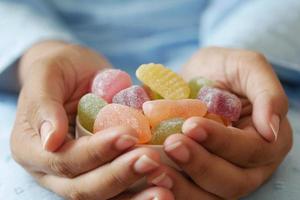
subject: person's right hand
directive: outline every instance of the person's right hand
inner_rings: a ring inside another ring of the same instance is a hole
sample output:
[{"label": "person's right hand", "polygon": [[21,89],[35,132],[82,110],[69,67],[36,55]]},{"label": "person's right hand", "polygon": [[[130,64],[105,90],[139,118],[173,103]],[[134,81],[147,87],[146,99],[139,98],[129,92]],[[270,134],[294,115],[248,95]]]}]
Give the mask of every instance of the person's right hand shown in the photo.
[{"label": "person's right hand", "polygon": [[[14,159],[24,167],[43,186],[67,199],[109,199],[115,197],[145,175],[158,167],[160,162],[158,153],[149,149],[140,148],[127,151],[137,143],[137,133],[130,128],[120,127],[104,130],[92,136],[88,136],[75,140],[67,134],[69,125],[73,123],[79,98],[88,91],[90,81],[97,71],[109,65],[105,59],[91,50],[78,46],[49,41],[38,44],[32,47],[23,57],[20,64],[20,74],[23,85],[19,98],[17,114],[11,138],[11,148]],[[152,187],[137,194],[120,197],[120,199],[167,199],[173,199],[171,192],[166,189],[158,187]]]}]

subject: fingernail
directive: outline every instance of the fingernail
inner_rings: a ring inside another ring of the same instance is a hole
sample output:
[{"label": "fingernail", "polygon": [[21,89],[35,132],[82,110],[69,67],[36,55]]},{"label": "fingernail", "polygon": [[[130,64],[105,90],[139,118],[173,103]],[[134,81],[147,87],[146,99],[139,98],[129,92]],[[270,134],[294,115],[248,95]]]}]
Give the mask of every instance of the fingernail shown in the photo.
[{"label": "fingernail", "polygon": [[151,200],[159,200],[159,198],[157,197],[155,197]]},{"label": "fingernail", "polygon": [[275,141],[277,140],[279,128],[280,120],[278,116],[277,115],[273,115],[271,118],[270,126],[275,137]]},{"label": "fingernail", "polygon": [[43,146],[43,147],[45,150],[49,139],[53,133],[53,126],[50,121],[46,121],[44,122],[43,122],[40,129],[40,133],[41,139]]},{"label": "fingernail", "polygon": [[198,123],[192,122],[185,124],[184,125],[182,128],[183,133],[188,135],[194,139],[198,142],[202,142],[207,138],[207,134],[203,128],[198,125]]},{"label": "fingernail", "polygon": [[136,137],[129,135],[121,135],[119,139],[116,141],[115,145],[118,150],[124,150],[129,148],[130,147],[135,146],[133,145],[137,144],[138,139]]},{"label": "fingernail", "polygon": [[194,129],[198,126],[198,123],[194,122],[185,122],[182,127],[182,131],[185,132],[189,132]]},{"label": "fingernail", "polygon": [[157,186],[164,187],[168,189],[171,189],[173,185],[173,181],[171,179],[168,175],[165,174],[167,173],[162,173],[161,175],[155,178],[151,181],[151,183]]},{"label": "fingernail", "polygon": [[187,148],[182,142],[178,141],[165,147],[165,151],[166,151],[174,158],[180,162],[184,163],[188,162],[189,158],[190,158],[190,154],[188,149]]},{"label": "fingernail", "polygon": [[158,167],[159,165],[158,163],[150,158],[146,155],[141,156],[137,161],[136,161],[134,165],[134,169],[136,172],[141,174],[144,173],[148,172]]}]

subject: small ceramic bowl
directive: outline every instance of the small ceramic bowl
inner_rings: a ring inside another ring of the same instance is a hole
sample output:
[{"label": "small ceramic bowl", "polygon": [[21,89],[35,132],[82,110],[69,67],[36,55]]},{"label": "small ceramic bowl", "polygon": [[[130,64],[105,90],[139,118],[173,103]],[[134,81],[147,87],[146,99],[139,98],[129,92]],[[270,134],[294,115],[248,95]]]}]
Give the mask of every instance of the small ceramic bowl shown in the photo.
[{"label": "small ceramic bowl", "polygon": [[[161,160],[163,163],[168,165],[178,170],[178,171],[182,171],[181,170],[165,153],[162,145],[157,145],[139,144],[141,145],[136,145],[137,149],[139,147],[145,147],[150,148],[156,151],[160,154]],[[80,124],[79,119],[80,118],[76,117],[76,123],[75,134],[76,138],[78,138],[82,136],[89,136],[93,135],[92,133],[87,130]],[[139,190],[145,187],[146,187],[146,181],[145,179],[141,179],[143,180],[137,182],[130,187],[130,190],[135,191]]]}]

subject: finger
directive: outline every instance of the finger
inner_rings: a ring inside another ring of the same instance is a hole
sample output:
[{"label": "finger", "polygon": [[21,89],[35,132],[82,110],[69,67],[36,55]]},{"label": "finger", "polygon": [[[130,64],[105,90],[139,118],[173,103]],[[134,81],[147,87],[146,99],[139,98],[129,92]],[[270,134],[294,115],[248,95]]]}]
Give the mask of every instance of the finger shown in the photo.
[{"label": "finger", "polygon": [[[250,100],[253,105],[253,121],[260,134],[269,141],[273,141],[276,140],[279,128],[280,120],[285,117],[288,109],[288,101],[284,91],[270,64],[266,61],[265,57],[258,53],[243,50],[212,47],[213,48],[206,48],[195,54],[187,66],[194,66],[187,76],[191,77],[200,74],[218,81],[223,86],[232,90],[236,93],[242,96],[246,96]],[[214,68],[209,68],[206,66],[214,66]]]},{"label": "finger", "polygon": [[174,200],[173,194],[168,190],[164,188],[160,187],[151,187],[142,191],[137,194],[132,194],[128,193],[122,194],[117,197],[112,198],[115,200]]},{"label": "finger", "polygon": [[161,166],[153,172],[151,173],[147,176],[147,180],[150,185],[155,185],[157,186],[166,188],[171,190],[175,197],[175,198],[180,200],[183,199],[189,198],[189,200],[197,200],[201,199],[210,200],[216,200],[220,199],[220,198],[202,189],[196,185],[182,174],[174,169],[167,166]]},{"label": "finger", "polygon": [[50,67],[40,64],[40,66],[36,66],[34,71],[32,75],[32,79],[26,81],[22,91],[21,97],[22,101],[20,106],[27,108],[25,111],[27,115],[28,120],[34,130],[40,134],[42,144],[45,150],[50,151],[55,151],[62,145],[67,134],[68,128],[68,118],[63,105],[64,104],[65,96],[67,89],[61,77],[61,72],[58,67]]},{"label": "finger", "polygon": [[199,143],[212,153],[242,167],[250,167],[268,164],[277,160],[285,155],[288,151],[287,145],[289,138],[289,134],[282,134],[276,142],[270,143],[262,139],[254,129],[243,130],[233,127],[227,127],[208,119],[197,117],[194,117],[187,119],[183,125],[182,130],[184,134]]},{"label": "finger", "polygon": [[[109,162],[116,157],[136,144],[138,140],[138,135],[132,128],[126,127],[116,127],[101,131],[91,136],[82,137],[77,140],[71,140],[67,142],[54,154],[43,150],[40,145],[38,137],[28,137],[25,145],[29,146],[28,143],[31,143],[31,147],[35,146],[32,150],[25,154],[23,160],[31,160],[31,165],[34,166],[34,170],[65,177],[74,177]],[[33,156],[36,159],[32,159]]]},{"label": "finger", "polygon": [[130,187],[134,183],[139,180],[147,174],[159,167],[160,160],[158,152],[149,149],[141,148],[137,148],[119,157],[110,163],[72,179],[50,175],[45,175],[38,178],[38,181],[47,188],[68,199],[108,199],[113,197]]},{"label": "finger", "polygon": [[205,190],[216,195],[226,199],[235,199],[243,196],[247,194],[255,188],[259,186],[266,177],[251,176],[242,169],[209,152],[199,144],[187,137],[181,134],[171,136],[165,141],[164,146],[165,150],[171,159],[173,159],[192,179],[195,183]]}]

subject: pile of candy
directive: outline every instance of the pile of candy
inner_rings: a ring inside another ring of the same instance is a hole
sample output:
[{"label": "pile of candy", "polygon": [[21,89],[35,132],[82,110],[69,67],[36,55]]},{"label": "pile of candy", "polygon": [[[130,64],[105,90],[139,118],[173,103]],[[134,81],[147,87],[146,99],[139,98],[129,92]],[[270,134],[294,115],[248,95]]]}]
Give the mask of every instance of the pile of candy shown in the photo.
[{"label": "pile of candy", "polygon": [[160,64],[155,64],[151,63],[142,65],[136,70],[136,76],[143,84],[142,86],[136,85],[132,85],[131,77],[125,72],[117,69],[107,69],[98,73],[93,80],[91,88],[91,92],[83,96],[80,100],[78,106],[78,113],[79,121],[84,128],[90,132],[95,133],[101,130],[115,126],[126,125],[131,127],[136,130],[139,136],[139,143],[143,144],[146,143],[158,145],[162,144],[169,135],[177,133],[181,133],[181,128],[185,119],[194,116],[204,117],[223,124],[227,126],[233,121],[238,121],[241,110],[241,102],[239,98],[233,94],[215,87],[213,82],[202,77],[194,78],[188,84],[177,74]]}]

